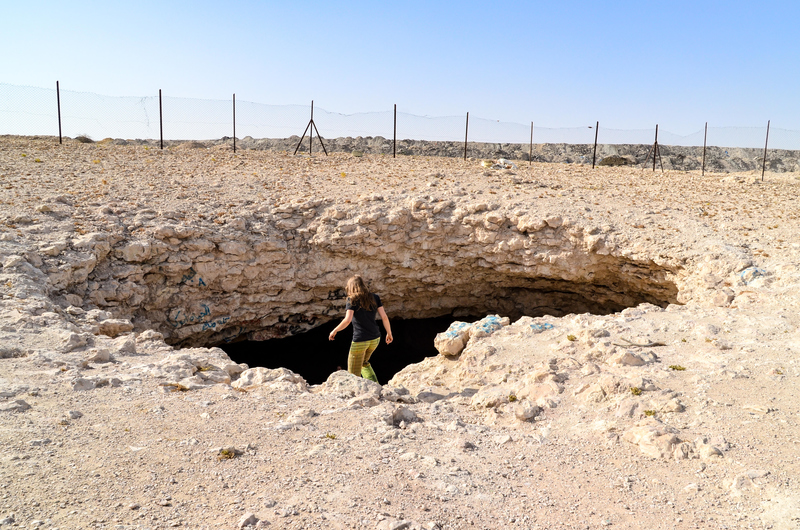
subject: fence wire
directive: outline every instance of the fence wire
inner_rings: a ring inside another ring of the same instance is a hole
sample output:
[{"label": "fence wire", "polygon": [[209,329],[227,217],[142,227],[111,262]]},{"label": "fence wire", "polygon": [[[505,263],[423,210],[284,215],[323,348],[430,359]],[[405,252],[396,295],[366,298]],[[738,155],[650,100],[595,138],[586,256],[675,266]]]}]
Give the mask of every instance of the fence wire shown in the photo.
[{"label": "fence wire", "polygon": [[[84,135],[96,140],[105,138],[140,139],[157,139],[161,137],[158,94],[144,97],[117,97],[61,89],[60,94],[62,131],[65,137]],[[233,136],[233,105],[231,100],[192,99],[164,95],[161,102],[163,114],[163,136],[165,140],[212,140]],[[58,135],[57,90],[0,83],[0,134],[17,135]],[[236,100],[236,137],[280,139],[302,134],[310,118],[310,105],[273,105]],[[323,138],[352,137],[380,137],[391,139],[394,134],[394,110],[348,114],[333,112],[314,106],[314,121]],[[466,116],[429,117],[397,112],[397,140],[464,141],[466,130]],[[469,116],[468,139],[472,142],[529,144],[531,137],[531,123],[515,123]],[[764,148],[766,129],[759,127],[712,127],[708,128],[708,145],[719,147]],[[533,143],[538,144],[594,144],[595,128],[588,126],[567,128],[534,127]],[[600,123],[598,143],[607,145],[653,144],[654,129],[607,129]],[[686,146],[703,146],[704,131],[702,127],[686,136],[659,129],[659,143],[663,145]],[[800,149],[800,131],[770,128],[769,149]]]}]

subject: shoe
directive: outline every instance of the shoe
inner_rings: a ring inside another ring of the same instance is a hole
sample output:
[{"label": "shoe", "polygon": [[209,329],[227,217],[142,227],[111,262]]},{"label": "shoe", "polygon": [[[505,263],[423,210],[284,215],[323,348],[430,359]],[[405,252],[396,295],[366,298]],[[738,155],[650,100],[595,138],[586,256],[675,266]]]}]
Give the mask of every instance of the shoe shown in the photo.
[{"label": "shoe", "polygon": [[375,382],[379,383],[376,375],[371,365],[367,365],[362,367],[361,374],[362,377]]}]

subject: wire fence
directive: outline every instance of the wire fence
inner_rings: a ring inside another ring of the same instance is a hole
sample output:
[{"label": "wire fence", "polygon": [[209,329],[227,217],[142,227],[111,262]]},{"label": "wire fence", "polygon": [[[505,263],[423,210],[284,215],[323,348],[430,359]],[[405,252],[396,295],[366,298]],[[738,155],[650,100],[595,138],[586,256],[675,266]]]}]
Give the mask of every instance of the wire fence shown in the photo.
[{"label": "wire fence", "polygon": [[[0,83],[0,134],[29,136],[62,134],[67,137],[86,136],[93,139],[115,138],[128,139],[208,140],[234,136],[234,123],[237,138],[288,138],[301,135],[310,117],[311,105],[273,105],[237,100],[234,107],[232,100],[194,99],[168,96],[124,97],[106,96],[93,93],[20,86]],[[601,126],[597,132],[593,121],[582,127],[558,128],[535,126],[534,122],[518,123],[472,117],[462,116],[428,117],[399,112],[392,111],[342,114],[315,107],[314,122],[323,138],[366,137],[394,138],[406,140],[446,141],[527,144],[531,141],[536,144],[593,144],[598,132],[598,143],[608,145],[653,144],[654,129],[612,129]],[[697,131],[687,136],[660,130],[657,137],[660,145],[679,146],[713,146],[729,148],[764,148],[767,127],[707,127],[707,137],[702,123]],[[769,132],[769,149],[800,150],[800,131],[772,127]]]}]

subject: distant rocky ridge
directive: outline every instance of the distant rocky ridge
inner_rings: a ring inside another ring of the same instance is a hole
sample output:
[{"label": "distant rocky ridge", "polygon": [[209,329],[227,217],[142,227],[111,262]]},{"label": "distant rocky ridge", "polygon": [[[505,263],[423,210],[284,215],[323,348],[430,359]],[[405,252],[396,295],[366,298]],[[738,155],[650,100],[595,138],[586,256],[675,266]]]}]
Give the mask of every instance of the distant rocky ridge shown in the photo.
[{"label": "distant rocky ridge", "polygon": [[[741,148],[707,147],[705,169],[709,172],[723,173],[762,170],[763,150],[759,148]],[[593,144],[533,144],[532,162],[592,164]],[[393,151],[392,140],[378,136],[374,137],[343,137],[331,139],[322,138],[328,152],[343,152],[392,155]],[[464,142],[445,141],[399,140],[396,147],[397,156],[431,156],[464,157]],[[468,142],[467,157],[488,159],[505,158],[518,161],[529,161],[531,147],[527,144]],[[700,170],[702,166],[703,147],[659,146],[661,154],[660,162],[665,170]],[[651,145],[635,144],[611,145],[598,145],[596,163],[610,157],[621,157],[628,161],[628,165],[639,165],[652,167]],[[237,149],[246,149],[294,152],[301,138],[295,135],[284,139],[255,139],[250,136],[237,140]],[[766,169],[772,172],[800,172],[800,150],[768,150]],[[225,137],[218,140],[198,141],[166,141],[165,145],[172,147],[180,145],[199,148],[232,143],[232,138]],[[298,148],[298,153],[309,153],[309,143],[306,137]],[[312,145],[313,152],[324,153],[319,141],[316,137]],[[154,140],[136,140],[141,143],[156,144]],[[116,140],[121,143],[130,141]]]}]

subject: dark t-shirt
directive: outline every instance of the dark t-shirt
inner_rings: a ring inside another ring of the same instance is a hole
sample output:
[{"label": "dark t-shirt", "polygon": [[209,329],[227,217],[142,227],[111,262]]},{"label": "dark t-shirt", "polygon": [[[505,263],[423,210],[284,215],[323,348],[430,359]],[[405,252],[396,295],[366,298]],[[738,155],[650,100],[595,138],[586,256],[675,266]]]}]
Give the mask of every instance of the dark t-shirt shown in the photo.
[{"label": "dark t-shirt", "polygon": [[347,299],[346,310],[354,310],[354,316],[352,321],[353,327],[353,342],[361,342],[373,340],[380,337],[380,332],[376,320],[377,308],[382,307],[382,303],[378,294],[372,294],[376,303],[376,308],[373,310],[364,309]]}]

